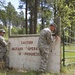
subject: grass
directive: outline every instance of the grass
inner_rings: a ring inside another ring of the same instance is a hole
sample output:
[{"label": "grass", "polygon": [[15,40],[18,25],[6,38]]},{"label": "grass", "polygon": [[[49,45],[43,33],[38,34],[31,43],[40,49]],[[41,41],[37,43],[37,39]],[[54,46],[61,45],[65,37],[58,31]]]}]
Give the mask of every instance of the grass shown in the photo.
[{"label": "grass", "polygon": [[65,53],[65,58],[68,58],[66,59],[65,59],[65,63],[67,66],[70,62],[70,65],[73,61],[74,64],[75,60],[75,46],[73,45],[65,45],[65,51],[68,51],[66,52]]},{"label": "grass", "polygon": [[72,65],[62,68],[62,74],[65,75],[75,75],[75,65]]},{"label": "grass", "polygon": [[49,73],[45,74],[44,72],[44,74],[38,73],[40,72],[32,71],[24,72],[12,71],[14,70],[10,71],[11,70],[8,71],[4,70],[0,70],[0,75],[54,75],[56,74],[51,74]]},{"label": "grass", "polygon": [[59,74],[51,73],[44,73],[42,74],[36,71],[28,71],[16,70],[7,70],[3,69],[5,70],[0,70],[0,75],[75,75],[75,66],[74,68],[75,65],[70,65],[72,66],[62,67],[62,68],[61,72]]}]

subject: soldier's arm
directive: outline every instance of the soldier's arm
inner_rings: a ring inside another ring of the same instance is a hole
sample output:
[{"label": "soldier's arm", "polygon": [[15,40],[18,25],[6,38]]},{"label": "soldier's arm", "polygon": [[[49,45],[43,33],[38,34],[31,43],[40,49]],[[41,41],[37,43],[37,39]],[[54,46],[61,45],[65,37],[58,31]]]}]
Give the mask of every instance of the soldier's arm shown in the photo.
[{"label": "soldier's arm", "polygon": [[50,44],[52,41],[52,35],[48,30],[47,35],[47,42]]},{"label": "soldier's arm", "polygon": [[7,44],[5,40],[3,39],[5,38],[0,38],[0,44],[3,46],[7,46]]}]

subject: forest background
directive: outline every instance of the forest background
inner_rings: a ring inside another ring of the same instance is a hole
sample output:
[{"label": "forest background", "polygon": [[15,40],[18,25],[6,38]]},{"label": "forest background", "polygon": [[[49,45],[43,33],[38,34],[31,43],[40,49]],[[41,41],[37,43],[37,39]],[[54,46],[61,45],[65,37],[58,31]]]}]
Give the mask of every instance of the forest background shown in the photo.
[{"label": "forest background", "polygon": [[[5,29],[7,34],[6,33],[6,37],[8,37],[9,29],[10,27],[11,29],[11,33],[16,35],[17,34],[39,34],[40,30],[44,28],[45,27],[49,26],[51,22],[54,22],[54,19],[57,17],[61,17],[61,34],[64,27],[67,27],[72,30],[75,31],[75,25],[74,27],[75,23],[75,0],[19,0],[19,4],[18,8],[20,11],[21,12],[16,11],[15,7],[13,6],[11,2],[9,2],[6,6],[5,3],[7,1],[3,0],[0,0],[0,22],[3,22],[0,24],[0,28],[4,28]],[[25,13],[23,10],[21,9],[25,9]]]}]

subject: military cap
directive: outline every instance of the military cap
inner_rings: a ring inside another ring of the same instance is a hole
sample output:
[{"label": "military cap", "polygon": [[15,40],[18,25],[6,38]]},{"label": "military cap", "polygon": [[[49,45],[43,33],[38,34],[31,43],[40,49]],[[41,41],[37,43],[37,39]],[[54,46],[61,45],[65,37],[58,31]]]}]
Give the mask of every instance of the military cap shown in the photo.
[{"label": "military cap", "polygon": [[0,33],[1,32],[5,33],[5,30],[4,29],[0,29]]}]

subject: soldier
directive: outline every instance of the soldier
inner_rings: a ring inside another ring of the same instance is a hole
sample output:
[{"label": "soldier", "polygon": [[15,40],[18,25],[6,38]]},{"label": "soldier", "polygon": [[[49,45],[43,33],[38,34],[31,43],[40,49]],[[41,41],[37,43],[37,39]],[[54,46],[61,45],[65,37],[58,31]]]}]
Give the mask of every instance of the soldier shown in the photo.
[{"label": "soldier", "polygon": [[0,29],[0,61],[4,60],[3,61],[5,62],[5,66],[8,67],[8,58],[6,54],[7,50],[7,44],[4,38],[5,30],[4,29]]},{"label": "soldier", "polygon": [[39,70],[42,72],[46,72],[48,62],[48,58],[49,54],[52,49],[51,47],[53,39],[52,37],[52,33],[56,28],[56,27],[55,23],[51,24],[50,24],[49,28],[44,28],[40,33],[39,39],[38,42],[38,47],[40,52],[41,58],[41,62]]}]

